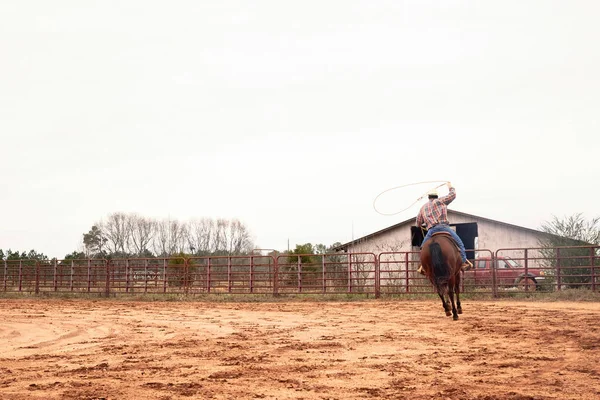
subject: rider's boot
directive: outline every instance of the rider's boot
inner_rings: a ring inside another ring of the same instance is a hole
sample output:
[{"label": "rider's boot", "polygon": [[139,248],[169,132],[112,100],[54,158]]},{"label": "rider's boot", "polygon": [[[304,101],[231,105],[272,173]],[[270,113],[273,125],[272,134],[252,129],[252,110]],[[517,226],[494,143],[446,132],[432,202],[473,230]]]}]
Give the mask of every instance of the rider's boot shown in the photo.
[{"label": "rider's boot", "polygon": [[467,260],[462,264],[461,269],[462,271],[466,271],[470,270],[473,266],[473,264],[468,260]]}]

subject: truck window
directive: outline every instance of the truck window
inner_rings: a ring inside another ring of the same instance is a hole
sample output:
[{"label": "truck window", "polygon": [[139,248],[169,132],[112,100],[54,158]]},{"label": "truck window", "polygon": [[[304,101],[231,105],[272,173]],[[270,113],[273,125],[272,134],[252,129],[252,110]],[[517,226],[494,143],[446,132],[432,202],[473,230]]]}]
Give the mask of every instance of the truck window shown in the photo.
[{"label": "truck window", "polygon": [[508,264],[512,267],[515,268],[520,268],[520,265],[515,261],[511,259],[507,259]]},{"label": "truck window", "polygon": [[497,260],[497,268],[500,269],[504,269],[509,268],[509,267],[504,260]]},{"label": "truck window", "polygon": [[486,260],[479,260],[477,266],[478,269],[485,269],[486,265]]}]

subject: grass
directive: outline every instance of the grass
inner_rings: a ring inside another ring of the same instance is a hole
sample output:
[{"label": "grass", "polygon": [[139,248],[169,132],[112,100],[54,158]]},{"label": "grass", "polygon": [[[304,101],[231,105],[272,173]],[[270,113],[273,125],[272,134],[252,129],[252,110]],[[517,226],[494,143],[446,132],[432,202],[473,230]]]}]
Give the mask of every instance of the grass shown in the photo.
[{"label": "grass", "polygon": [[600,302],[600,292],[594,292],[588,289],[564,289],[560,291],[550,292],[544,292],[532,294],[529,295],[529,298],[534,301],[575,301],[580,302],[584,301],[595,302]]},{"label": "grass", "polygon": [[[151,293],[135,293],[131,294],[121,293],[113,293],[107,298],[104,293],[72,292],[42,292],[38,294],[31,292],[0,292],[0,299],[33,299],[84,300],[147,302],[206,302],[225,303],[229,302],[256,303],[314,302],[350,302],[377,301],[372,293],[366,294],[337,293],[323,294],[303,294],[291,293],[275,295],[269,294],[231,294],[227,293],[215,294],[196,294],[170,293],[163,294]],[[461,293],[461,300],[488,301],[516,300],[523,301],[540,301],[551,302],[555,301],[600,302],[600,292],[593,292],[588,289],[566,289],[561,291],[549,292],[538,292],[500,291],[498,297],[494,298],[489,290],[478,292]],[[437,294],[431,293],[410,293],[388,294],[382,293],[380,300],[406,301],[439,300]]]}]

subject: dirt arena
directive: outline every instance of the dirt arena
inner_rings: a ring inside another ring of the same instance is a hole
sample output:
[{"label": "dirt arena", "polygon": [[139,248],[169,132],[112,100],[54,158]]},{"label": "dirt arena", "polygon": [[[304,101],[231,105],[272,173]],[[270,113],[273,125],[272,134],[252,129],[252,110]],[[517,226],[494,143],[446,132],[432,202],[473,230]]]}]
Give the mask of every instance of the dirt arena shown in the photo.
[{"label": "dirt arena", "polygon": [[146,302],[103,300],[3,300],[0,305],[0,399],[431,399],[600,399],[600,307],[599,303],[484,301],[463,301],[464,313],[456,323],[445,316],[440,303],[432,301],[291,302],[250,303]]}]

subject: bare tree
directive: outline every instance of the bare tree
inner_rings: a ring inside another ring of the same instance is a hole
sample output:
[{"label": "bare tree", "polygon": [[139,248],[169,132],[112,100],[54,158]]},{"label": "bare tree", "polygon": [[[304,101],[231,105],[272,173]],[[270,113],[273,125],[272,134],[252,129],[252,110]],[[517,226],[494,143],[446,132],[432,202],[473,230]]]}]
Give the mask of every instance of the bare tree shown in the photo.
[{"label": "bare tree", "polygon": [[209,254],[211,251],[212,238],[214,227],[214,221],[209,218],[203,218],[201,219],[193,219],[186,225],[188,226],[187,233],[187,238],[188,244],[193,253],[198,254]]},{"label": "bare tree", "polygon": [[188,242],[188,232],[186,224],[178,221],[178,220],[165,219],[156,223],[156,233],[152,242],[154,253],[159,256],[164,257],[187,251],[186,246]]},{"label": "bare tree", "polygon": [[249,229],[239,220],[219,219],[215,220],[208,218],[194,219],[189,222],[182,222],[170,219],[157,220],[141,216],[134,213],[114,213],[109,215],[105,222],[94,226],[95,231],[84,235],[86,249],[90,252],[93,246],[99,247],[92,239],[102,236],[102,243],[109,254],[125,255],[132,254],[140,256],[150,253],[163,257],[190,251],[195,254],[240,254],[250,252],[254,246]]},{"label": "bare tree", "polygon": [[182,253],[186,252],[186,246],[188,234],[187,224],[180,222],[177,220],[169,220],[169,254],[174,255],[172,254]]},{"label": "bare tree", "polygon": [[129,249],[129,243],[131,239],[129,219],[128,214],[118,212],[109,215],[106,221],[102,223],[102,230],[107,240],[108,247],[111,253],[115,253],[126,254]]},{"label": "bare tree", "polygon": [[228,237],[228,245],[226,251],[230,254],[239,254],[249,252],[251,251],[253,246],[250,233],[246,227],[240,220],[235,219],[229,222]]},{"label": "bare tree", "polygon": [[161,257],[169,256],[169,220],[163,220],[156,222],[156,229],[154,237],[152,242],[153,250],[154,254]]},{"label": "bare tree", "polygon": [[238,254],[250,252],[253,247],[253,243],[249,229],[240,221],[236,219],[230,221],[225,219],[221,219],[213,220],[208,218],[191,220],[187,225],[187,242],[190,249],[197,254],[207,254],[211,253],[226,254]]},{"label": "bare tree", "polygon": [[135,214],[130,214],[128,219],[129,227],[129,231],[131,235],[131,238],[130,242],[132,246],[129,252],[139,255],[144,255],[149,251],[149,247],[155,235],[157,223],[155,220]]},{"label": "bare tree", "polygon": [[214,225],[214,233],[212,236],[212,241],[211,248],[212,252],[217,253],[221,253],[226,252],[227,240],[227,233],[228,221],[219,217]]}]

